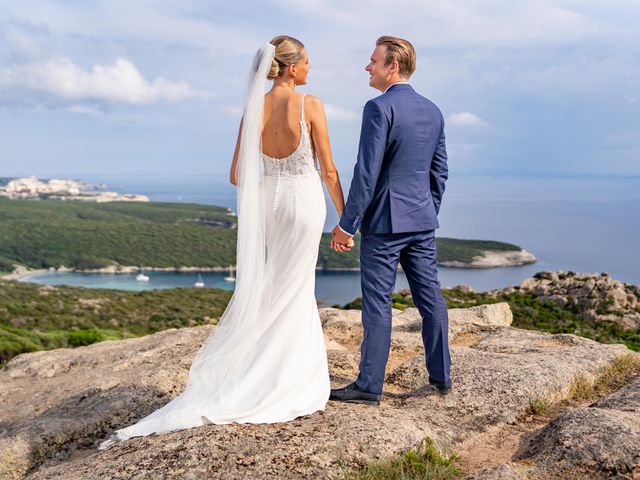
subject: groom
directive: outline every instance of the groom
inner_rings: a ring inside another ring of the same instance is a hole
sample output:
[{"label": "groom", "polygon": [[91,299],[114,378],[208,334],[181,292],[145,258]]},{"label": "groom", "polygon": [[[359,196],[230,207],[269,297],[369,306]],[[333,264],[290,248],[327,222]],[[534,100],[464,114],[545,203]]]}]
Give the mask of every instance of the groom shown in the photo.
[{"label": "groom", "polygon": [[378,405],[381,397],[391,338],[391,295],[394,290],[398,261],[405,272],[414,301],[422,317],[422,335],[430,383],[443,395],[451,391],[447,306],[440,292],[440,284],[437,278],[435,230],[439,225],[437,218],[448,174],[443,117],[439,109],[430,101],[418,94],[407,81],[417,65],[415,50],[409,42],[398,37],[384,36],[377,40],[376,47],[366,68],[370,75],[370,86],[382,92],[380,96],[368,101],[364,108],[358,155],[347,203],[338,225],[333,230],[332,248],[337,251],[348,251],[353,244],[352,237],[359,228],[362,235],[360,257],[364,338],[361,347],[360,371],[356,380],[346,387],[332,390],[329,399]]}]

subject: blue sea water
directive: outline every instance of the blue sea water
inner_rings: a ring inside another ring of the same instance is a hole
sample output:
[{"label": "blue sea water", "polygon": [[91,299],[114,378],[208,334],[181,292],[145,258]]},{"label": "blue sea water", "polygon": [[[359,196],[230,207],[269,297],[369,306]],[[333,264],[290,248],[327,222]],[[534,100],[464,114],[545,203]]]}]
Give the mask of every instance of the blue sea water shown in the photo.
[{"label": "blue sea water", "polygon": [[[480,291],[517,284],[541,270],[571,270],[577,272],[609,272],[615,279],[634,284],[640,284],[640,177],[527,177],[450,175],[439,217],[441,226],[436,235],[457,238],[496,240],[517,244],[538,257],[537,264],[515,267],[476,270],[439,267],[439,279],[444,288],[464,283]],[[236,210],[235,188],[228,183],[226,175],[190,175],[177,176],[170,179],[150,175],[136,178],[110,176],[94,177],[82,176],[77,178],[94,183],[105,182],[108,190],[147,195],[151,201],[188,202],[221,205]],[[29,279],[41,283],[63,282],[86,286],[135,289],[192,286],[196,275],[150,272],[151,282],[147,287],[135,281],[134,276],[116,275],[47,274]],[[324,304],[344,303],[360,295],[359,274],[355,272],[318,272],[316,284],[316,297]],[[208,273],[202,275],[207,286],[233,288],[223,278],[224,274]],[[328,215],[324,230],[329,231],[337,221],[335,211],[327,195]],[[396,289],[407,288],[406,278],[399,273]],[[346,193],[350,181],[343,179]]]}]

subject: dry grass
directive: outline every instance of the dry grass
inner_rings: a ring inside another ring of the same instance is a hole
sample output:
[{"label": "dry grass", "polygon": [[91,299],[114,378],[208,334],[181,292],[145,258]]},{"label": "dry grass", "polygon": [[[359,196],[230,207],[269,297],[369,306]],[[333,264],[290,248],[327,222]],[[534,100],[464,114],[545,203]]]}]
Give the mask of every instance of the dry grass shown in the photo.
[{"label": "dry grass", "polygon": [[552,401],[544,398],[531,398],[524,412],[519,418],[524,421],[525,417],[546,415],[552,417],[558,414],[568,406],[596,399],[617,390],[628,383],[634,378],[640,376],[640,355],[635,353],[628,353],[617,356],[611,363],[600,370],[595,378],[584,375],[578,375],[572,381],[564,398]]},{"label": "dry grass", "polygon": [[527,407],[525,411],[525,415],[540,415],[546,413],[550,406],[550,402],[548,400],[540,398],[536,398],[534,399],[530,399]]},{"label": "dry grass", "polygon": [[604,368],[594,382],[594,387],[597,393],[604,394],[618,389],[628,383],[631,379],[640,375],[640,354],[629,353],[618,356],[611,364]]},{"label": "dry grass", "polygon": [[573,380],[569,387],[569,391],[565,400],[570,402],[575,401],[581,401],[589,399],[593,397],[595,393],[593,380],[584,375],[577,375]]},{"label": "dry grass", "polygon": [[614,361],[601,369],[598,375],[593,380],[583,376],[576,377],[572,383],[567,398],[568,401],[580,401],[593,399],[595,397],[605,395],[618,389],[627,384],[632,379],[640,375],[640,355],[632,353],[619,355]]}]

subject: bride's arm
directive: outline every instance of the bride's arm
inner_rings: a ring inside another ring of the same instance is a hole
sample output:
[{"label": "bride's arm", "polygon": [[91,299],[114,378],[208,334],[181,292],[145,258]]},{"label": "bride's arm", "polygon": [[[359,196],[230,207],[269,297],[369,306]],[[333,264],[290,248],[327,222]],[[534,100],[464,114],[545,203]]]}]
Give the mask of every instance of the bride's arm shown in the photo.
[{"label": "bride's arm", "polygon": [[237,186],[238,185],[237,170],[238,156],[239,152],[240,140],[242,128],[242,119],[238,130],[237,139],[234,152],[232,163],[230,169],[230,183]]},{"label": "bride's arm", "polygon": [[337,170],[333,162],[332,157],[328,132],[326,117],[322,102],[317,97],[310,95],[306,95],[305,100],[305,107],[311,126],[311,135],[320,164],[321,174],[323,180],[327,188],[339,216],[341,216],[344,209],[344,197]]}]

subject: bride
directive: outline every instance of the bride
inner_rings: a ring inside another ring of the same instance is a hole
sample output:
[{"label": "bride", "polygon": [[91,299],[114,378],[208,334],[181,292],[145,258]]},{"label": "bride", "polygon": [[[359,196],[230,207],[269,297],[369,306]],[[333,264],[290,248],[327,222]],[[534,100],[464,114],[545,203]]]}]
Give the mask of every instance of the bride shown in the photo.
[{"label": "bride", "polygon": [[[331,154],[324,108],[318,98],[296,92],[295,86],[306,84],[310,67],[305,46],[293,37],[278,36],[258,50],[251,65],[243,114],[230,173],[230,181],[237,186],[238,224],[236,289],[223,315],[194,358],[184,392],[162,407],[130,426],[118,430],[98,447],[104,449],[119,441],[138,436],[157,434],[209,424],[285,422],[324,409],[330,394],[329,372],[323,334],[314,292],[318,250],[326,215],[323,180],[340,216],[344,207],[343,194]],[[273,86],[265,96],[266,79],[273,80]]]}]

